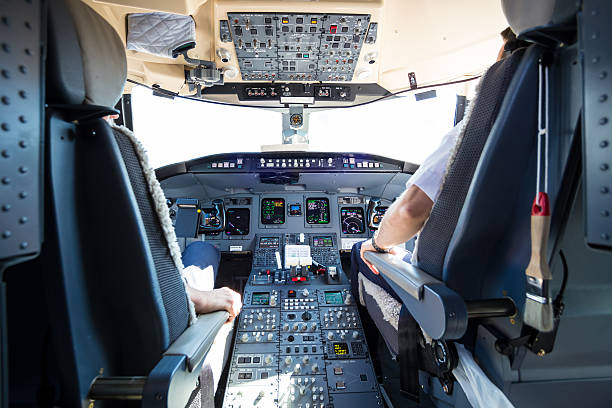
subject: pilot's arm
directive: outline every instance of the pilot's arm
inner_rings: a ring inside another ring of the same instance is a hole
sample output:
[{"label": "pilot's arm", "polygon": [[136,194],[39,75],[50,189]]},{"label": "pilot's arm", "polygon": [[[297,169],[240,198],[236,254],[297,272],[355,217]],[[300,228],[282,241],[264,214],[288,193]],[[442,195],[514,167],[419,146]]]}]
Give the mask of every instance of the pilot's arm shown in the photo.
[{"label": "pilot's arm", "polygon": [[194,304],[196,313],[208,313],[220,310],[225,310],[230,314],[229,321],[233,320],[240,312],[242,305],[240,294],[226,287],[215,289],[208,291],[203,291],[195,289],[187,285],[187,291]]}]

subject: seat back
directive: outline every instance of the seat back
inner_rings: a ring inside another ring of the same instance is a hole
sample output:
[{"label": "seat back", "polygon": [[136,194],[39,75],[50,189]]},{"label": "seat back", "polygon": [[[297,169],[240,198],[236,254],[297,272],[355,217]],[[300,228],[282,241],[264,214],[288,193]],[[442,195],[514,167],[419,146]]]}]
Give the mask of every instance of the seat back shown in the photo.
[{"label": "seat back", "polygon": [[61,377],[63,406],[77,406],[85,398],[93,378],[101,374],[108,376],[146,376],[158,362],[167,348],[188,327],[190,314],[187,296],[177,264],[173,258],[156,209],[160,206],[151,193],[134,142],[123,133],[111,128],[101,117],[113,112],[112,108],[121,95],[126,76],[126,64],[123,44],[111,26],[89,7],[79,0],[55,1],[50,4],[49,34],[50,46],[47,83],[55,84],[46,90],[49,107],[47,114],[48,220],[45,259],[48,266],[49,306],[54,317],[53,335],[61,365],[57,368]]}]

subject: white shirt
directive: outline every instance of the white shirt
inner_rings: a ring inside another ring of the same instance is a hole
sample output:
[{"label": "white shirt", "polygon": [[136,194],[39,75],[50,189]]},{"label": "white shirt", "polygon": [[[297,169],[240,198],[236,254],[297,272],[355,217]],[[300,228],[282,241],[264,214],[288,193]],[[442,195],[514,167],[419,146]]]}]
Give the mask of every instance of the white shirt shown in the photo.
[{"label": "white shirt", "polygon": [[[435,204],[440,192],[443,178],[446,172],[449,157],[455,146],[462,126],[462,122],[460,122],[443,137],[438,148],[425,159],[417,171],[410,178],[406,183],[406,189],[413,185],[419,187]],[[419,239],[418,241],[418,234],[414,250],[412,254],[411,263],[416,265]]]}]

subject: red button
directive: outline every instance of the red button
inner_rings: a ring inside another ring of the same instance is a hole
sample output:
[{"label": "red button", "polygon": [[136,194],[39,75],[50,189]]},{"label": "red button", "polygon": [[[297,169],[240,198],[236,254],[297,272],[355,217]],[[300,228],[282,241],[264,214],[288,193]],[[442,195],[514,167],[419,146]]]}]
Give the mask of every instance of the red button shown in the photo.
[{"label": "red button", "polygon": [[331,25],[330,28],[330,32],[331,34],[335,34],[337,31],[337,25]]}]

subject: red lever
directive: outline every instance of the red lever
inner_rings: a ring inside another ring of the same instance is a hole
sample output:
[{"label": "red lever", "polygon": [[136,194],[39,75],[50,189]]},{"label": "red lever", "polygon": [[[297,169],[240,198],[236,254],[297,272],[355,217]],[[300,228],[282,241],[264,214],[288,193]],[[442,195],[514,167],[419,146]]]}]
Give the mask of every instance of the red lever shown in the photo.
[{"label": "red lever", "polygon": [[546,192],[539,192],[536,196],[533,202],[531,216],[550,216],[549,198]]}]

